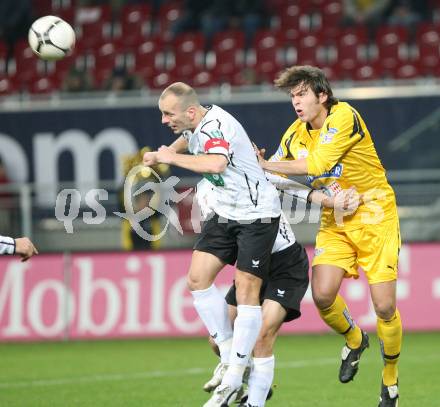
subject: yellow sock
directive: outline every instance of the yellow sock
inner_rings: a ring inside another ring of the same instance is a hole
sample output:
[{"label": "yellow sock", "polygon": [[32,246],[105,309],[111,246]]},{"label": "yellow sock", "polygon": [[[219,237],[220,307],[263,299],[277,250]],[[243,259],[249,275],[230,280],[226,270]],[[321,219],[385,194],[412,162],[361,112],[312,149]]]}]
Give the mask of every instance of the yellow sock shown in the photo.
[{"label": "yellow sock", "polygon": [[384,367],[382,375],[384,385],[389,386],[396,384],[398,377],[398,370],[397,365],[401,349],[402,337],[402,325],[399,311],[397,309],[394,315],[390,320],[377,319],[377,331],[381,346],[381,349],[384,362]]},{"label": "yellow sock", "polygon": [[343,298],[338,294],[333,304],[328,308],[319,311],[320,314],[325,323],[338,333],[344,335],[348,346],[353,349],[357,348],[361,345],[362,337],[360,328],[356,325],[351,317],[345,302]]}]

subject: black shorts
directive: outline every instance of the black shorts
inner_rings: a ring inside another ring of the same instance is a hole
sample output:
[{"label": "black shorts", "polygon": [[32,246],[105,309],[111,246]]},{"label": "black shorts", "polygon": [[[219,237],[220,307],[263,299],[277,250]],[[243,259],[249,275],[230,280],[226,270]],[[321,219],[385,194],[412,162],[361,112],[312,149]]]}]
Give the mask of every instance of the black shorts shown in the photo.
[{"label": "black shorts", "polygon": [[[270,271],[268,280],[263,283],[260,294],[260,300],[261,304],[266,298],[277,302],[286,309],[287,314],[284,321],[287,322],[299,318],[301,314],[300,309],[300,304],[308,287],[309,282],[309,278],[308,274],[309,266],[308,258],[305,250],[299,243],[295,242],[294,244],[279,252],[271,254],[271,262]],[[233,285],[226,295],[226,300],[229,305],[237,306],[235,291],[235,285]]]},{"label": "black shorts", "polygon": [[252,222],[242,222],[225,219],[215,215],[204,223],[201,233],[194,246],[194,250],[204,251],[214,255],[227,264],[236,264],[237,269],[250,273],[265,280],[268,276],[270,267],[271,251],[276,238],[279,226],[279,218],[259,219]]}]

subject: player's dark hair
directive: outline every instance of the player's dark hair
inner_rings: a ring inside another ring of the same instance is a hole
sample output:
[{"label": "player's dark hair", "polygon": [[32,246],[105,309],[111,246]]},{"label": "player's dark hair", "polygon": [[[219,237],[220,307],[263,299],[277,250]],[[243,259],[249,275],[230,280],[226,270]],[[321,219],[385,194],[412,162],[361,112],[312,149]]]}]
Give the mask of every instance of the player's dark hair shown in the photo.
[{"label": "player's dark hair", "polygon": [[334,97],[329,81],[322,70],[316,67],[305,65],[307,66],[295,66],[285,69],[274,82],[275,86],[280,89],[289,93],[294,88],[300,85],[310,88],[318,98],[321,92],[328,96],[327,100],[324,104],[327,109],[329,109],[334,105],[338,103],[338,99]]}]

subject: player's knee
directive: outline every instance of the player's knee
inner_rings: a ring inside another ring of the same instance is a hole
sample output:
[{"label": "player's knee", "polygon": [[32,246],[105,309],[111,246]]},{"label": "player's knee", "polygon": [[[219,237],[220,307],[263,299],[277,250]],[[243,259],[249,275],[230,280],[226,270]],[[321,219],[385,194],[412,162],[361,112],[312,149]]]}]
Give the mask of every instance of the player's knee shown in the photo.
[{"label": "player's knee", "polygon": [[336,298],[336,294],[324,289],[321,287],[312,285],[312,296],[315,304],[318,309],[325,309],[330,307],[334,302]]},{"label": "player's knee", "polygon": [[209,281],[208,281],[199,274],[190,272],[187,276],[187,287],[188,287],[190,291],[194,291],[206,289],[211,285]]},{"label": "player's knee", "polygon": [[378,301],[374,301],[374,308],[377,316],[382,319],[387,320],[391,319],[395,313],[396,309],[395,302],[391,299],[384,298],[384,299]]},{"label": "player's knee", "polygon": [[261,279],[248,273],[239,272],[241,273],[237,273],[235,281],[236,289],[236,293],[237,303],[241,305],[259,305],[259,294],[261,286]]}]

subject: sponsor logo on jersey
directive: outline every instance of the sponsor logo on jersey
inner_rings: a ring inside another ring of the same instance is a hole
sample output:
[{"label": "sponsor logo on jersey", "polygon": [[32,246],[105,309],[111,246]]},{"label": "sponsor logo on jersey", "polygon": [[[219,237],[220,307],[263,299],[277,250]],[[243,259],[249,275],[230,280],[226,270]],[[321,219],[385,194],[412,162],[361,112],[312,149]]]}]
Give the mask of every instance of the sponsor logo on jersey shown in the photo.
[{"label": "sponsor logo on jersey", "polygon": [[307,180],[310,184],[314,182],[316,179],[327,178],[339,178],[342,176],[343,170],[343,164],[339,163],[338,163],[329,171],[325,172],[322,174],[318,176],[307,176]]},{"label": "sponsor logo on jersey", "polygon": [[260,260],[256,260],[252,259],[252,268],[258,268],[260,263]]},{"label": "sponsor logo on jersey", "polygon": [[218,174],[210,174],[207,173],[203,174],[204,177],[205,178],[214,185],[218,187],[222,187],[225,185],[224,180],[222,176]]}]

